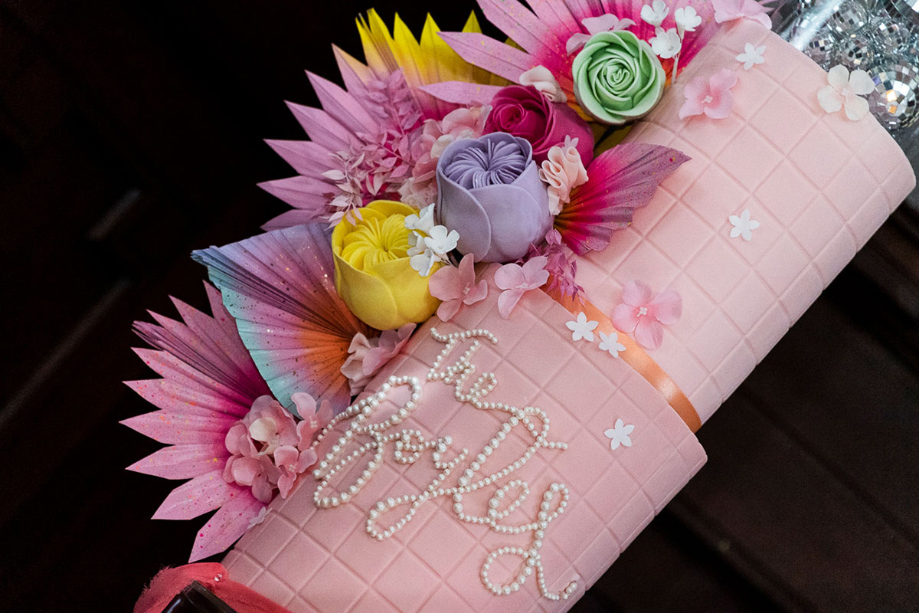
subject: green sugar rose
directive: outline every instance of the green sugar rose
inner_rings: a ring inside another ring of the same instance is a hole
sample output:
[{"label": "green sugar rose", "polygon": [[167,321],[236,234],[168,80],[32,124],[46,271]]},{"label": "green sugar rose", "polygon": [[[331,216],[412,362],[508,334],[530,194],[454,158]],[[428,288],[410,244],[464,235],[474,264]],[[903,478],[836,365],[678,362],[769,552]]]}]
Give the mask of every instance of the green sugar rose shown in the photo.
[{"label": "green sugar rose", "polygon": [[576,97],[582,108],[600,122],[614,125],[623,124],[640,118],[647,114],[660,100],[666,79],[662,65],[649,44],[628,31],[613,31],[599,33],[591,37],[575,59],[572,68]]}]

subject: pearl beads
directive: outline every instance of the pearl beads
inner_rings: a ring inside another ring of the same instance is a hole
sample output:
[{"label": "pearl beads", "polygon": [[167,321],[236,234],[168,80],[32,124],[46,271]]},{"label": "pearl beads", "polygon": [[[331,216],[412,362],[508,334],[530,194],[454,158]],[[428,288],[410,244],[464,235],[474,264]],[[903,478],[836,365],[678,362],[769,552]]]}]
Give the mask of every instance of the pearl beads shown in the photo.
[{"label": "pearl beads", "polygon": [[[374,503],[367,512],[366,531],[370,537],[380,541],[389,538],[412,521],[420,507],[429,501],[450,497],[449,507],[459,521],[484,526],[499,534],[512,535],[532,534],[529,547],[504,546],[490,552],[482,565],[480,575],[484,586],[495,595],[506,595],[519,591],[531,576],[535,576],[540,594],[550,600],[568,599],[577,589],[578,581],[570,581],[560,593],[547,590],[541,555],[546,529],[567,507],[570,495],[566,485],[553,482],[542,494],[534,520],[526,523],[502,523],[526,501],[530,493],[528,482],[516,478],[499,487],[498,482],[523,468],[540,449],[567,449],[567,443],[548,440],[550,420],[544,411],[536,407],[516,407],[503,403],[482,401],[499,384],[494,373],[484,372],[468,388],[465,383],[477,370],[471,359],[481,346],[481,339],[496,344],[497,338],[488,330],[478,329],[442,335],[432,328],[431,337],[445,345],[426,377],[426,381],[439,381],[453,387],[456,400],[481,410],[503,413],[505,417],[498,430],[464,468],[469,451],[463,448],[447,462],[453,441],[450,435],[429,439],[418,429],[389,430],[409,417],[422,399],[421,381],[416,377],[389,377],[374,394],[355,404],[333,419],[317,439],[317,443],[343,421],[351,420],[349,427],[337,440],[312,473],[319,483],[314,493],[314,503],[318,508],[333,509],[352,501],[371,479],[382,464],[387,446],[391,446],[393,461],[398,465],[413,465],[428,451],[438,473],[420,493],[387,497]],[[516,427],[519,436],[533,440],[516,460],[500,468],[492,467],[492,457]],[[522,561],[513,580],[504,585],[496,585],[488,578],[493,561],[502,556],[518,556]],[[410,388],[410,398],[384,421],[372,422],[378,406],[387,401],[392,390],[403,385]],[[482,514],[469,513],[465,495],[488,487],[495,488]],[[371,457],[358,477],[351,484],[330,486],[336,475],[347,473],[364,456]],[[442,367],[443,362],[464,339],[472,342],[452,366]],[[444,487],[444,482],[459,467],[455,487]]]}]

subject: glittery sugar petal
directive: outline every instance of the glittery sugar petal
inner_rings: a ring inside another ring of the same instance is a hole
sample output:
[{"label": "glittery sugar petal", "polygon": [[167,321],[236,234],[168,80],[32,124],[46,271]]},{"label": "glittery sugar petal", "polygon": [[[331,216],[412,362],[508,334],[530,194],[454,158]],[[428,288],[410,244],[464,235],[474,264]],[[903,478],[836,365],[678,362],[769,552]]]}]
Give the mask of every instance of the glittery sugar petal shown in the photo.
[{"label": "glittery sugar petal", "polygon": [[198,533],[195,540],[189,560],[192,563],[222,552],[239,539],[267,507],[253,497],[249,490],[243,490],[235,497],[224,505],[209,519]]}]

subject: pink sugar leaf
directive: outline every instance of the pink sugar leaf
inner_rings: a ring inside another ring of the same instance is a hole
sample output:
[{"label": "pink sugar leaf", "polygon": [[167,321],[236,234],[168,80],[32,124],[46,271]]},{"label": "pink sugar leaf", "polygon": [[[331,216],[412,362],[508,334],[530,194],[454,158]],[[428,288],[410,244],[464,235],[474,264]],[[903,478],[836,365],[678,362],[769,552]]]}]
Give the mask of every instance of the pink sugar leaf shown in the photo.
[{"label": "pink sugar leaf", "polygon": [[197,534],[189,560],[190,564],[224,551],[243,536],[260,512],[267,505],[255,499],[249,490],[241,488],[239,493],[232,499],[221,507],[205,524]]},{"label": "pink sugar leaf", "polygon": [[215,413],[208,415],[189,413],[179,413],[163,411],[157,411],[122,420],[120,423],[148,437],[165,444],[180,444],[213,443],[222,441],[227,430],[239,418]]},{"label": "pink sugar leaf", "polygon": [[555,220],[555,227],[561,234],[566,245],[579,255],[585,255],[588,251],[605,249],[609,244],[614,230],[626,227],[631,221],[634,210],[646,205],[652,199],[660,183],[690,158],[681,152],[670,148],[642,143],[624,143],[596,157],[587,169],[588,181],[572,190],[569,202]]},{"label": "pink sugar leaf", "polygon": [[219,469],[198,476],[174,489],[166,498],[154,514],[152,519],[179,520],[190,519],[215,509],[223,505],[247,489],[226,482],[223,477],[223,470]]},{"label": "pink sugar leaf", "polygon": [[441,32],[440,37],[466,61],[505,79],[516,82],[520,75],[536,65],[532,57],[520,50],[490,38],[484,35],[475,33],[455,33]]},{"label": "pink sugar leaf", "polygon": [[163,448],[128,467],[127,470],[173,480],[178,479],[188,479],[204,474],[222,465],[230,455],[224,443],[220,442],[176,445]]}]

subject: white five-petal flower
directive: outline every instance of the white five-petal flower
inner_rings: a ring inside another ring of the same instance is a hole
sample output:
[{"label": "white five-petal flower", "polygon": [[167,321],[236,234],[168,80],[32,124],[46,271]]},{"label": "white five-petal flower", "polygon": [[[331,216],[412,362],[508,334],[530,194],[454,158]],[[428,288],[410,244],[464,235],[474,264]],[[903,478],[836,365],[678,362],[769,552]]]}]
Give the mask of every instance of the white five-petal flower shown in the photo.
[{"label": "white five-petal flower", "polygon": [[672,28],[665,30],[658,26],[654,29],[656,34],[650,41],[653,52],[662,59],[668,59],[673,58],[679,54],[681,49],[682,40],[676,29]]},{"label": "white five-petal flower", "polygon": [[441,259],[445,259],[448,254],[457,247],[459,236],[458,232],[454,230],[450,231],[444,226],[436,225],[427,233],[430,235],[424,238],[424,242],[425,246]]},{"label": "white five-petal flower", "polygon": [[622,344],[618,342],[618,334],[614,332],[608,335],[601,331],[599,334],[601,341],[598,346],[601,351],[607,351],[612,357],[617,358],[619,357],[619,353],[625,351],[626,347]]},{"label": "white five-petal flower", "polygon": [[861,120],[869,111],[868,101],[860,96],[869,94],[875,89],[875,85],[868,73],[863,70],[856,70],[851,73],[844,66],[836,65],[828,73],[828,85],[819,90],[817,94],[818,102],[827,113],[837,112],[844,107],[846,116],[853,121]]},{"label": "white five-petal flower", "polygon": [[755,65],[766,63],[763,55],[765,50],[765,46],[755,47],[752,43],[746,42],[744,52],[736,56],[735,59],[743,64],[744,70],[749,70]]},{"label": "white five-petal flower", "polygon": [[741,237],[746,241],[752,240],[752,231],[760,227],[760,221],[752,220],[749,209],[744,209],[739,216],[733,215],[729,216],[729,221],[733,226],[730,233],[731,238]]},{"label": "white five-petal flower", "polygon": [[629,435],[633,432],[635,425],[625,425],[622,419],[617,419],[613,428],[607,429],[603,434],[610,439],[610,450],[616,450],[621,445],[625,447],[631,447],[632,443]]},{"label": "white five-petal flower", "polygon": [[420,210],[418,214],[415,214],[405,217],[405,227],[410,230],[416,230],[428,234],[434,226],[434,209],[435,205],[433,203],[428,206]]},{"label": "white five-petal flower", "polygon": [[567,328],[572,331],[572,337],[573,341],[578,341],[583,339],[592,342],[595,340],[593,330],[599,325],[597,321],[588,321],[584,312],[579,312],[575,321],[570,321],[566,323]]},{"label": "white five-petal flower", "polygon": [[653,26],[660,26],[661,24],[669,13],[669,9],[663,0],[654,0],[652,5],[644,5],[641,10],[640,15],[642,20]]},{"label": "white five-petal flower", "polygon": [[687,32],[694,32],[696,27],[702,24],[702,19],[693,7],[687,6],[688,7],[679,8],[674,11],[674,17],[677,28],[680,33]]}]

